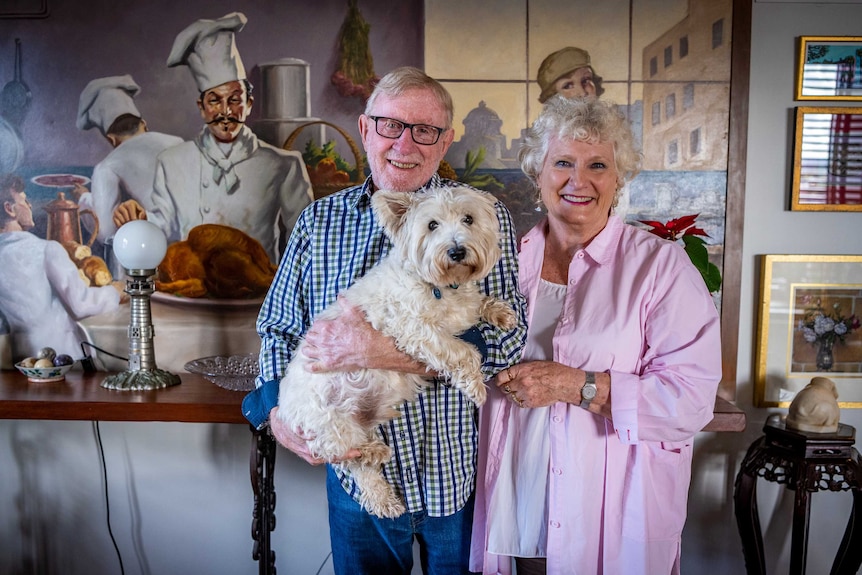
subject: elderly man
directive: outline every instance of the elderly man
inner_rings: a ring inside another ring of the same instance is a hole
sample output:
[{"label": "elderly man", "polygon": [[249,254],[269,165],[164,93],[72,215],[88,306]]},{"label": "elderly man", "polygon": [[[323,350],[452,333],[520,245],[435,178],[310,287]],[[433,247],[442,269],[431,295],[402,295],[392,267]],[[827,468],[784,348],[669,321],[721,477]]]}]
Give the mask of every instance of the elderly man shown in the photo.
[{"label": "elderly man", "polygon": [[169,67],[184,65],[189,67],[201,96],[196,102],[206,126],[195,139],[168,150],[159,156],[155,176],[153,209],[147,212],[136,202],[125,202],[114,212],[117,226],[132,219],[149,219],[164,230],[170,242],[185,240],[193,227],[206,223],[222,224],[239,229],[260,242],[275,264],[279,258],[280,221],[287,233],[291,231],[301,210],[311,202],[313,191],[300,153],[277,148],[259,140],[245,124],[253,104],[250,85],[233,37],[247,22],[242,13],[233,13],[216,20],[199,20],[188,27],[177,36],[167,62]]},{"label": "elderly man", "polygon": [[[334,321],[311,321],[346,288],[389,252],[392,245],[372,213],[370,196],[380,189],[411,193],[447,184],[436,174],[440,163],[452,141],[452,99],[444,87],[417,68],[399,68],[381,79],[359,119],[359,129],[372,175],[362,184],[320,199],[302,213],[256,323],[261,339],[259,387],[244,398],[243,413],[256,428],[269,423],[276,440],[312,464],[324,463],[310,455],[305,440],[275,417],[279,381],[301,337],[305,339],[314,370],[327,371],[379,368],[428,375],[426,367],[396,349],[392,340],[374,330],[359,311],[345,303],[346,316]],[[411,574],[413,539],[419,540],[424,573],[467,573],[476,470],[477,431],[475,405],[439,378],[421,392],[419,399],[399,406],[401,414],[378,429],[395,454],[382,468],[387,479],[406,502],[408,512],[396,519],[380,519],[361,509],[355,480],[339,466],[327,466],[327,485],[333,558],[336,574]],[[483,352],[485,376],[490,377],[518,360],[526,336],[524,300],[518,290],[514,225],[506,208],[499,201],[496,206],[502,233],[503,257],[484,283],[485,292],[511,303],[519,317],[519,325],[508,333],[483,322],[462,336]]]}]

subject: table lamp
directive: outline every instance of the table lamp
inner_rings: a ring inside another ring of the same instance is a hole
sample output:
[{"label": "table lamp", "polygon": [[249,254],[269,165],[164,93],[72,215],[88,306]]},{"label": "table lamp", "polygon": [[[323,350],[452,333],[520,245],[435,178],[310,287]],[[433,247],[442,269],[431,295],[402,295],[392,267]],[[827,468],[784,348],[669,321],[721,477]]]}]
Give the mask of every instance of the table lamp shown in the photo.
[{"label": "table lamp", "polygon": [[167,242],[164,233],[154,224],[145,220],[133,220],[121,226],[114,236],[113,252],[128,276],[125,291],[130,297],[130,323],[128,332],[129,344],[128,370],[105,378],[101,385],[107,389],[124,390],[152,390],[180,384],[180,378],[175,374],[157,368],[154,350],[154,333],[149,296],[155,292],[154,275],[167,250]]}]

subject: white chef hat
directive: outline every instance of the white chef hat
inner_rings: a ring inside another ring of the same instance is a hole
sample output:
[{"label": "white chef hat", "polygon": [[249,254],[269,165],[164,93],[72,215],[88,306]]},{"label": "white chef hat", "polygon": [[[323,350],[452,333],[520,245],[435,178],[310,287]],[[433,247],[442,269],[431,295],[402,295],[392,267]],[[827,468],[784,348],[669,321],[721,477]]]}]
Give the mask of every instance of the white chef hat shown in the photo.
[{"label": "white chef hat", "polygon": [[139,86],[135,83],[131,76],[127,75],[98,78],[89,82],[80,95],[77,120],[76,124],[79,129],[86,130],[96,127],[105,135],[115,120],[124,113],[142,117],[133,100],[140,90]]},{"label": "white chef hat", "polygon": [[168,68],[184,64],[190,68],[198,89],[202,93],[207,90],[228,82],[246,79],[246,73],[235,43],[235,33],[241,30],[247,22],[246,16],[238,12],[234,12],[215,20],[202,19],[195,22],[182,31],[176,38],[167,61]]}]

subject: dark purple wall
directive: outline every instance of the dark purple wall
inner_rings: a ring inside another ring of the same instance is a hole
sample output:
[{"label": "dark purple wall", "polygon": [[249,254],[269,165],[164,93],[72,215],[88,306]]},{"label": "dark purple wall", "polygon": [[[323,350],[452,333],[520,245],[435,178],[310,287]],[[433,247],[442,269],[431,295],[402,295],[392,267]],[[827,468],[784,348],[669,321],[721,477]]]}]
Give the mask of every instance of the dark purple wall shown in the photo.
[{"label": "dark purple wall", "polygon": [[[41,19],[0,19],[0,86],[14,78],[15,37],[21,40],[22,78],[32,93],[32,102],[20,130],[25,152],[22,168],[57,166],[92,166],[105,156],[110,149],[97,130],[81,131],[75,127],[78,99],[81,91],[92,78],[130,73],[142,89],[135,101],[152,130],[172,133],[189,140],[203,127],[195,102],[198,95],[187,67],[167,68],[165,63],[176,34],[199,18],[215,19],[234,11],[244,12],[249,21],[235,39],[252,83],[259,79],[258,64],[284,58],[298,58],[311,63],[311,115],[343,127],[357,140],[356,119],[364,104],[357,98],[340,97],[328,80],[338,65],[338,33],[347,12],[347,0],[267,0],[245,1],[205,0],[156,0],[134,1],[102,0],[48,0],[49,17]],[[399,65],[423,65],[423,10],[421,0],[390,2],[383,0],[359,0],[359,9],[371,27],[370,40],[375,72],[380,76]],[[259,105],[252,116],[253,120],[261,110]],[[258,82],[254,96],[260,96]]]}]

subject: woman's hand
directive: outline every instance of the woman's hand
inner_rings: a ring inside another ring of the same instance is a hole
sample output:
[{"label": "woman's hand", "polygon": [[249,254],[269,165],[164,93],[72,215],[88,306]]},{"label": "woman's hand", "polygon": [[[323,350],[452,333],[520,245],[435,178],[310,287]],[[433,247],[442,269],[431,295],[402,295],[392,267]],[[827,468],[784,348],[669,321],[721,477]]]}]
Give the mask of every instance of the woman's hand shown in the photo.
[{"label": "woman's hand", "polygon": [[534,361],[519,364],[506,369],[497,374],[495,381],[496,385],[516,403],[521,407],[543,407],[560,401],[576,404],[580,403],[580,390],[581,386],[576,383],[584,380],[583,371],[552,361]]},{"label": "woman's hand", "polygon": [[308,446],[308,440],[314,438],[305,434],[301,431],[298,433],[293,431],[289,425],[281,420],[277,415],[278,407],[275,407],[271,410],[269,419],[271,432],[280,445],[288,449],[310,464],[316,466],[325,463],[337,463],[352,459],[360,458],[361,452],[357,449],[350,449],[347,453],[340,457],[328,461],[317,457],[313,455]]}]

